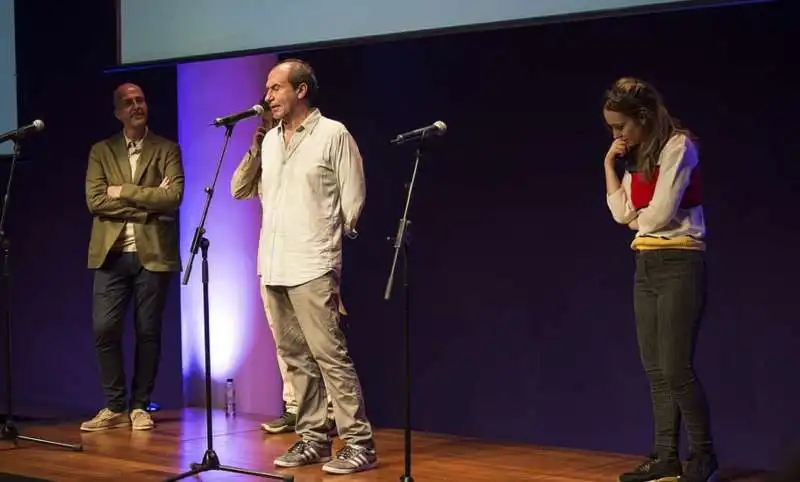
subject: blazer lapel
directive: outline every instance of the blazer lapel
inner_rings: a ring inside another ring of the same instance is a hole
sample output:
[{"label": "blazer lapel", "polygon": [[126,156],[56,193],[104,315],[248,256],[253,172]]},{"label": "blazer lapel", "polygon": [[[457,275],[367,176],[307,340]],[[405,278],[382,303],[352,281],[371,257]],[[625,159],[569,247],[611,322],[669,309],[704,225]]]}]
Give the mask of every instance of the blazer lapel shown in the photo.
[{"label": "blazer lapel", "polygon": [[125,183],[132,183],[132,177],[127,147],[125,144],[125,140],[124,136],[120,134],[114,138],[111,144],[112,152],[113,153],[115,162],[120,170]]},{"label": "blazer lapel", "polygon": [[140,184],[142,176],[148,166],[152,162],[157,146],[157,142],[153,137],[152,131],[144,139],[142,145],[142,150],[133,181],[133,184]]}]

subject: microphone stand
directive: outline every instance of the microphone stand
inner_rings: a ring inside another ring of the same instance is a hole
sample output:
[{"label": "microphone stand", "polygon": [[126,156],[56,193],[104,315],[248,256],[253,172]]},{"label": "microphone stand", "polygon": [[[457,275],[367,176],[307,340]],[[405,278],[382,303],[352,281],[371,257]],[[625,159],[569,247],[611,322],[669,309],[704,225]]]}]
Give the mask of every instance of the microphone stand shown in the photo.
[{"label": "microphone stand", "polygon": [[[426,136],[424,132],[420,139],[420,143],[416,148],[415,160],[410,183],[407,186],[407,192],[405,204],[396,235],[393,239],[389,236],[388,241],[393,241],[394,249],[394,255],[384,295],[384,299],[388,301],[391,297],[392,288],[399,258],[402,256],[403,269],[404,317],[404,332],[403,337],[404,347],[405,393],[404,453],[404,471],[400,478],[401,482],[414,482],[411,472],[411,405],[412,401],[411,392],[410,322],[410,278],[409,273],[410,261],[409,257],[411,238],[409,227],[411,223],[408,216],[417,174],[423,151],[422,144]],[[405,140],[394,140],[392,144],[402,144]]]},{"label": "microphone stand", "polygon": [[19,139],[12,139],[13,145],[13,150],[5,195],[3,201],[2,213],[0,215],[0,254],[2,266],[0,270],[0,276],[3,280],[2,286],[3,316],[5,320],[6,356],[6,384],[7,412],[5,421],[0,427],[0,440],[11,440],[16,448],[19,440],[27,441],[66,448],[76,451],[83,451],[82,444],[70,444],[21,435],[14,423],[13,418],[12,352],[11,332],[11,272],[9,259],[11,242],[5,231],[5,223],[8,211],[11,187],[13,182],[13,177],[20,150]]},{"label": "microphone stand", "polygon": [[193,262],[199,248],[202,258],[202,279],[205,363],[205,399],[207,448],[201,463],[191,463],[190,470],[165,480],[168,482],[176,481],[208,471],[219,471],[242,474],[288,482],[293,482],[294,478],[292,475],[273,474],[230,466],[222,465],[213,447],[211,392],[210,326],[209,294],[208,287],[209,283],[208,254],[210,243],[205,235],[206,231],[204,226],[223,160],[235,122],[225,123],[225,133],[222,151],[217,163],[212,185],[205,188],[206,198],[200,222],[195,231],[190,250],[191,256],[182,281],[182,285],[187,285],[191,274]]}]

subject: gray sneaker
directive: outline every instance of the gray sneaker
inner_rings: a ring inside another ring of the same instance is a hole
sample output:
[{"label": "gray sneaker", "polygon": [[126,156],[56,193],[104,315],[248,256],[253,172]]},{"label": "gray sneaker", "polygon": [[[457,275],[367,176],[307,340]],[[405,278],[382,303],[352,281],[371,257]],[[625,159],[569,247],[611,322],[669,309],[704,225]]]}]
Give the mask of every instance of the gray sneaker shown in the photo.
[{"label": "gray sneaker", "polygon": [[294,431],[295,429],[297,419],[297,415],[285,411],[281,416],[274,420],[261,424],[261,429],[268,433],[275,434],[286,433]]},{"label": "gray sneaker", "polygon": [[377,467],[379,465],[376,452],[374,448],[352,445],[347,445],[339,451],[334,459],[322,466],[322,470],[326,473],[344,475],[369,470]]},{"label": "gray sneaker", "polygon": [[80,430],[89,432],[100,431],[121,427],[129,426],[131,422],[126,412],[114,412],[107,408],[103,408],[91,420],[83,422],[80,427]]},{"label": "gray sneaker", "polygon": [[274,460],[274,464],[278,467],[290,468],[331,461],[331,445],[299,440],[292,445],[283,455]]}]

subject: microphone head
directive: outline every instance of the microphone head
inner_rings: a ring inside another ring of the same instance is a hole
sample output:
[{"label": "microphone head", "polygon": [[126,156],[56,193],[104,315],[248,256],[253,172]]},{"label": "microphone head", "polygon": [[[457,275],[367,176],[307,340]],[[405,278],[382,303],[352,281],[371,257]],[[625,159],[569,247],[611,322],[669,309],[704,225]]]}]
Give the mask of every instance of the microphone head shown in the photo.
[{"label": "microphone head", "polygon": [[261,104],[257,104],[253,106],[252,109],[260,115],[263,114],[264,110],[264,108]]},{"label": "microphone head", "polygon": [[443,121],[439,120],[437,120],[437,121],[433,123],[433,125],[436,129],[437,133],[437,135],[443,135],[447,130],[447,126]]},{"label": "microphone head", "polygon": [[34,120],[32,124],[34,127],[36,131],[40,131],[44,129],[45,125],[43,121],[41,120],[38,119]]}]

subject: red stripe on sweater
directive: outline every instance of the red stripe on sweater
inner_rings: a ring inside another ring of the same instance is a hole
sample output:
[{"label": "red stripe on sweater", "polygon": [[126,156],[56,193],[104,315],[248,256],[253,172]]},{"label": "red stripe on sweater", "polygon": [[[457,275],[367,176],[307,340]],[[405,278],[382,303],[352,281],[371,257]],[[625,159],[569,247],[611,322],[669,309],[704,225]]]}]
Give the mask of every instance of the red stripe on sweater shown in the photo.
[{"label": "red stripe on sweater", "polygon": [[[635,172],[631,173],[631,193],[630,200],[633,207],[638,210],[648,206],[652,199],[659,173],[659,169],[657,166],[653,173],[651,180],[648,182],[642,172]],[[680,203],[680,208],[687,209],[698,206],[702,204],[700,188],[700,172],[699,165],[692,170],[689,184],[685,190],[683,197]]]}]

